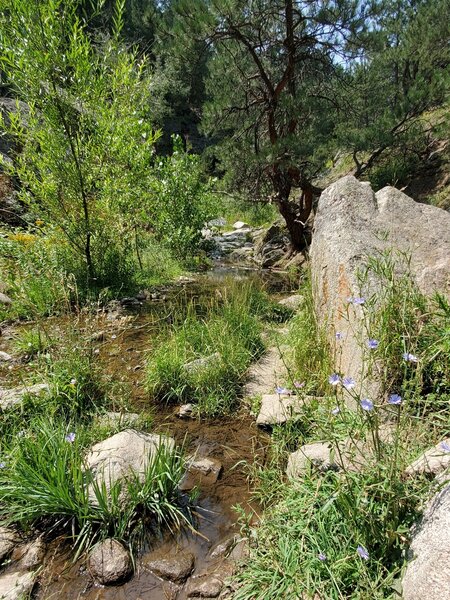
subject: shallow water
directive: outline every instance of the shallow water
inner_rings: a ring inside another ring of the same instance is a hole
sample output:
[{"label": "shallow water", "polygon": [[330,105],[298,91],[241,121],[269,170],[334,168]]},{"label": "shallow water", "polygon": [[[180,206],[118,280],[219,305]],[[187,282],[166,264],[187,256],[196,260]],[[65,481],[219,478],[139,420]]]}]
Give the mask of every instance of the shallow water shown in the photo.
[{"label": "shallow water", "polygon": [[[181,282],[177,285],[158,288],[151,299],[112,320],[103,311],[93,317],[88,315],[51,319],[47,324],[49,330],[63,335],[70,326],[84,334],[104,332],[102,340],[95,344],[102,367],[114,380],[121,380],[131,386],[131,410],[138,412],[149,408],[154,416],[155,429],[173,436],[178,444],[184,444],[186,453],[196,452],[198,456],[217,459],[224,466],[219,480],[214,485],[201,485],[201,492],[197,502],[195,525],[200,535],[185,530],[174,536],[168,535],[161,539],[154,539],[145,553],[137,558],[135,576],[121,586],[105,587],[94,585],[84,560],[72,563],[70,549],[61,541],[53,542],[49,550],[34,598],[41,600],[59,599],[76,600],[136,600],[140,599],[163,600],[173,597],[169,584],[160,580],[146,569],[144,564],[150,553],[175,554],[179,549],[191,551],[195,557],[195,574],[210,572],[218,563],[210,557],[211,548],[240,531],[234,506],[239,504],[250,518],[257,519],[258,508],[251,500],[247,477],[248,471],[247,464],[253,462],[264,463],[268,437],[256,427],[255,418],[242,414],[229,418],[204,421],[179,419],[176,415],[176,407],[150,406],[142,384],[144,360],[155,336],[160,334],[193,303],[200,310],[229,285],[230,280],[254,280],[263,283],[265,288],[276,297],[292,290],[296,285],[288,275],[218,265],[214,270],[199,276],[193,281]],[[8,375],[11,385],[16,378],[18,369],[14,368]],[[10,350],[4,338],[1,349]],[[184,600],[185,596],[182,591],[175,598]]]}]

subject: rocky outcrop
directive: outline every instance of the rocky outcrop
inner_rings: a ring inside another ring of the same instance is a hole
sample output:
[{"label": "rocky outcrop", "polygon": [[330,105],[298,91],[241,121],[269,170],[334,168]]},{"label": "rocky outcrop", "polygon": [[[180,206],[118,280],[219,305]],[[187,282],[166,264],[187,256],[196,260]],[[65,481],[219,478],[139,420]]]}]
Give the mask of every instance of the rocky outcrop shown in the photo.
[{"label": "rocky outcrop", "polygon": [[[375,194],[368,183],[359,182],[352,176],[347,176],[336,182],[324,191],[319,201],[310,253],[313,288],[316,312],[321,323],[326,323],[331,347],[335,346],[335,332],[342,334],[338,353],[339,363],[335,368],[360,383],[365,377],[363,355],[364,339],[368,336],[362,325],[364,299],[380,292],[381,284],[374,276],[370,277],[361,290],[358,272],[365,267],[367,258],[392,248],[411,255],[411,273],[421,291],[428,294],[437,289],[448,294],[450,267],[450,214],[438,208],[417,203],[393,187],[384,188]],[[367,382],[363,391],[374,396],[379,395],[379,385]],[[401,260],[397,269],[402,270]]]},{"label": "rocky outcrop", "polygon": [[129,553],[120,542],[114,539],[107,539],[97,544],[89,557],[89,569],[94,579],[98,582],[104,585],[109,585],[123,581],[129,577],[132,571],[132,562]]},{"label": "rocky outcrop", "polygon": [[410,559],[403,580],[403,600],[441,600],[448,597],[450,577],[450,486],[446,486],[431,501],[426,508],[421,523],[415,527],[410,548]]},{"label": "rocky outcrop", "polygon": [[[108,490],[118,482],[125,479],[131,475],[138,476],[143,483],[147,466],[162,444],[171,451],[175,445],[174,440],[170,437],[144,433],[129,429],[112,436],[92,447],[86,459],[87,466],[93,475],[97,485],[102,486],[103,482]],[[92,502],[97,502],[92,483],[89,487],[89,495]]]},{"label": "rocky outcrop", "polygon": [[285,256],[289,246],[290,240],[286,229],[280,224],[274,223],[260,236],[255,245],[255,261],[263,268],[272,267]]}]

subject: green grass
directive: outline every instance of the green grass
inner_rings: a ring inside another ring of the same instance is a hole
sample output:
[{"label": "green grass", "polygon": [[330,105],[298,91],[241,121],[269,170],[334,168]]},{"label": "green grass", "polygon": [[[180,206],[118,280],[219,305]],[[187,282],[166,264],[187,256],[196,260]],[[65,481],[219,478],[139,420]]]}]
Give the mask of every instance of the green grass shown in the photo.
[{"label": "green grass", "polygon": [[[405,468],[425,450],[449,434],[450,428],[448,405],[449,396],[450,312],[448,303],[442,296],[424,297],[413,283],[408,268],[408,258],[389,252],[369,260],[365,271],[360,273],[361,295],[367,297],[363,307],[365,328],[362,341],[368,373],[375,364],[382,377],[384,396],[395,392],[402,396],[401,404],[396,406],[374,400],[372,409],[363,410],[360,397],[352,392],[354,409],[346,407],[342,388],[328,385],[333,348],[327,344],[323,331],[313,316],[310,287],[302,290],[307,300],[291,323],[290,337],[293,350],[289,363],[290,379],[305,381],[304,391],[320,394],[286,426],[274,428],[268,458],[263,466],[256,464],[248,471],[255,486],[254,496],[266,509],[259,527],[251,533],[252,546],[250,558],[237,577],[239,584],[235,600],[251,600],[318,597],[333,600],[398,598],[397,592],[410,540],[410,527],[420,516],[420,512],[432,489],[426,476],[404,477]],[[321,473],[312,467],[295,480],[285,481],[280,475],[285,469],[289,453],[308,443],[326,441],[330,444],[332,457],[340,457],[340,446],[345,439],[359,445],[365,459],[357,472],[349,468]],[[364,295],[365,286],[374,275],[381,281],[377,296]],[[378,347],[369,351],[365,343],[369,339],[377,339]],[[368,560],[362,559],[357,550],[359,544],[368,551]],[[413,354],[418,362],[403,359],[403,353]]]},{"label": "green grass", "polygon": [[[146,385],[151,397],[166,402],[182,402],[187,401],[196,403],[200,414],[207,416],[226,414],[235,408],[239,391],[247,368],[265,350],[261,335],[263,318],[270,318],[271,306],[266,296],[249,284],[244,286],[236,284],[221,300],[214,302],[208,310],[201,315],[197,315],[192,307],[183,323],[174,327],[170,335],[163,338],[149,354],[147,362]],[[205,364],[186,369],[186,364],[199,359],[206,359]]]},{"label": "green grass", "polygon": [[48,350],[52,345],[52,341],[50,337],[44,329],[40,327],[28,329],[21,329],[15,337],[13,345],[15,350],[20,354],[27,355],[28,357],[32,357]]},{"label": "green grass", "polygon": [[[101,539],[113,537],[136,549],[142,541],[146,530],[155,532],[155,528],[162,526],[177,528],[188,524],[188,513],[181,505],[178,489],[178,485],[184,473],[184,460],[179,450],[170,450],[162,444],[152,459],[148,463],[143,479],[133,473],[107,490],[104,484],[96,485],[84,463],[84,457],[91,435],[87,428],[79,423],[41,417],[34,420],[28,429],[2,448],[3,467],[0,471],[0,518],[2,522],[19,524],[24,531],[34,527],[46,531],[65,532],[73,537],[79,552],[85,550]],[[75,439],[71,442],[66,436],[75,432]],[[95,497],[88,493],[91,486]]]}]

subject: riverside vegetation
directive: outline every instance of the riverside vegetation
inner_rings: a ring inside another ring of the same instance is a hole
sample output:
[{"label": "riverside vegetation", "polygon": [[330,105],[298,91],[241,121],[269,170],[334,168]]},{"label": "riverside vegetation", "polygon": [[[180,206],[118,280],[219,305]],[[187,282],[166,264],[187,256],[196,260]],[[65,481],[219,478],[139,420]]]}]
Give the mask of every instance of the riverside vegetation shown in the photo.
[{"label": "riverside vegetation", "polygon": [[[304,289],[305,303],[292,322],[290,333],[291,354],[287,358],[291,378],[286,382],[298,395],[315,394],[316,398],[285,426],[276,427],[273,438],[272,463],[268,466],[252,467],[250,471],[258,499],[264,503],[266,510],[254,535],[254,547],[247,565],[238,577],[241,584],[235,597],[239,599],[317,597],[330,598],[396,598],[400,592],[400,576],[406,559],[410,530],[430,492],[430,481],[425,474],[418,477],[406,477],[405,468],[419,454],[449,433],[448,405],[450,389],[449,357],[450,343],[450,305],[441,295],[428,299],[418,291],[409,275],[394,276],[394,257],[390,253],[371,259],[361,278],[361,290],[370,272],[376,272],[383,282],[383,296],[349,299],[363,306],[367,336],[365,345],[368,364],[382,368],[383,391],[389,393],[388,404],[379,404],[358,394],[360,383],[342,373],[331,373],[329,351],[338,349],[342,334],[336,331],[336,348],[326,347],[323,325],[315,320],[310,286]],[[324,440],[331,445],[332,461],[344,467],[323,472],[312,465],[298,477],[285,482],[278,477],[290,453],[305,444]],[[354,447],[353,461],[346,464],[341,458],[342,440],[350,440]],[[444,440],[441,451],[449,453],[450,447]],[[348,395],[353,399],[354,408],[348,408]],[[297,380],[305,383],[301,389],[294,385]]]},{"label": "riverside vegetation", "polygon": [[[295,280],[304,301],[297,313],[279,305],[260,285],[227,281],[202,303],[196,297],[173,307],[159,287],[211,264],[202,230],[206,223],[222,215],[229,226],[237,218],[256,226],[270,224],[280,212],[296,250],[309,241],[305,223],[324,180],[340,169],[366,175],[377,188],[387,183],[409,185],[419,164],[432,164],[437,180],[448,165],[448,145],[442,142],[448,117],[448,45],[447,0],[395,2],[216,2],[82,2],[78,0],[0,0],[0,78],[9,103],[1,105],[1,175],[18,207],[12,224],[0,229],[0,325],[13,338],[7,349],[14,357],[1,357],[0,367],[8,388],[45,382],[40,395],[24,391],[19,402],[3,407],[0,414],[0,522],[26,537],[62,538],[74,547],[74,557],[85,557],[95,544],[111,537],[123,543],[137,562],[146,544],[166,531],[195,530],[196,490],[189,494],[179,491],[187,463],[185,447],[160,444],[142,474],[135,472],[109,487],[96,480],[85,459],[91,447],[124,429],[122,422],[104,419],[105,415],[139,410],[133,429],[148,433],[157,431],[157,411],[191,402],[193,416],[207,426],[211,419],[237,418],[257,408],[261,398],[241,399],[247,370],[272,343],[278,344],[288,373],[275,392],[295,396],[304,404],[283,426],[273,426],[267,461],[247,456],[249,487],[262,512],[257,528],[244,508],[235,507],[251,553],[233,579],[234,600],[317,598],[397,598],[413,525],[433,487],[426,475],[407,477],[406,468],[419,453],[449,435],[450,372],[450,307],[444,296],[424,297],[408,274],[408,258],[391,253],[370,257],[360,276],[360,295],[350,298],[347,311],[363,308],[365,368],[380,383],[386,403],[359,394],[362,384],[332,365],[342,337],[338,330],[330,347],[325,324],[315,318],[311,282]],[[122,373],[101,345],[109,316],[124,338],[134,313],[115,313],[119,300],[145,302],[154,294],[168,308],[143,325],[145,358]],[[291,454],[316,441],[328,443],[330,469],[311,464],[298,476],[282,477]],[[364,297],[366,283],[374,274],[384,283],[379,297]],[[448,183],[424,196],[446,207]],[[288,321],[289,332],[284,338],[277,325]],[[353,455],[346,461],[342,444],[350,444]],[[450,443],[442,441],[442,452],[450,453]],[[400,261],[404,275],[395,274]]]}]

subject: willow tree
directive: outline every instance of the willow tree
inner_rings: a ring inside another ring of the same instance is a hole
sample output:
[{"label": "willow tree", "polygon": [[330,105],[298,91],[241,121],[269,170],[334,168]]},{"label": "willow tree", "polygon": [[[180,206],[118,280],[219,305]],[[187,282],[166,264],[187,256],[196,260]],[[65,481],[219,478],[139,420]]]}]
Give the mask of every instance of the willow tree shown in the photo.
[{"label": "willow tree", "polygon": [[219,156],[235,187],[250,192],[252,198],[259,201],[272,200],[285,220],[294,249],[304,247],[304,228],[312,207],[313,195],[318,191],[312,183],[315,176],[323,165],[326,147],[333,128],[332,114],[335,108],[334,80],[346,61],[356,52],[359,35],[365,27],[368,13],[364,2],[351,0],[321,1],[267,0],[190,0],[178,4],[178,21],[189,35],[203,36],[210,48],[209,75],[207,86],[210,98],[204,109],[204,125],[211,135],[221,140]]}]

